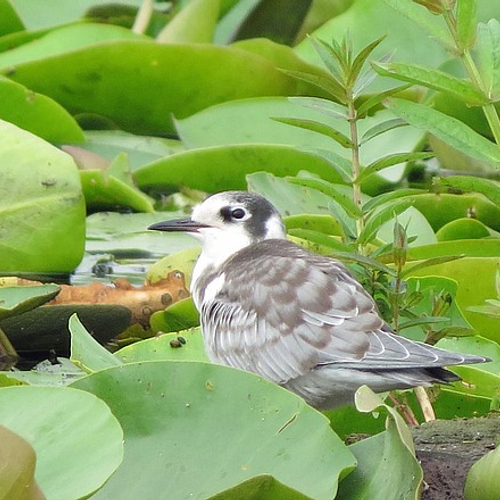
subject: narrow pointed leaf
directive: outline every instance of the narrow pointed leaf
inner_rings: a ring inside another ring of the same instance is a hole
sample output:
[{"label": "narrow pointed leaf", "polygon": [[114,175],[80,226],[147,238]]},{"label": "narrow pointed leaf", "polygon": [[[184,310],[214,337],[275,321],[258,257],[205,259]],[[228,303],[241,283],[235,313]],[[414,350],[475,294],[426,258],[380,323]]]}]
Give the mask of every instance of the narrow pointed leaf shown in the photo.
[{"label": "narrow pointed leaf", "polygon": [[319,148],[307,147],[298,148],[302,151],[313,154],[320,157],[328,162],[339,174],[344,182],[348,183],[352,183],[352,165],[351,161],[338,154],[333,151]]},{"label": "narrow pointed leaf", "polygon": [[349,214],[354,217],[360,217],[362,213],[359,207],[354,203],[353,198],[346,193],[346,186],[339,186],[320,179],[312,179],[293,177],[289,177],[288,180],[293,184],[301,185],[310,188],[315,189],[329,196],[342,206],[343,209]]},{"label": "narrow pointed leaf", "polygon": [[452,177],[440,178],[435,180],[435,185],[442,187],[448,187],[461,190],[467,192],[474,192],[482,194],[497,206],[500,206],[500,183],[486,179],[470,176],[454,176]]},{"label": "narrow pointed leaf", "polygon": [[310,73],[292,70],[279,69],[281,72],[291,77],[311,84],[325,91],[333,97],[344,103],[346,102],[346,94],[342,85],[332,76],[327,78]]},{"label": "narrow pointed leaf", "polygon": [[482,91],[478,89],[471,83],[467,81],[453,76],[445,72],[411,64],[397,63],[386,63],[374,62],[372,65],[379,74],[426,87],[432,89],[448,93],[463,101],[469,105],[483,105],[488,103],[488,98]]},{"label": "narrow pointed leaf", "polygon": [[469,156],[477,159],[496,168],[500,168],[500,151],[498,147],[490,141],[479,134],[459,120],[445,114],[423,105],[414,103],[400,98],[391,98],[386,101],[386,106],[398,116],[414,126],[430,133]]},{"label": "narrow pointed leaf", "polygon": [[382,225],[396,216],[403,212],[412,205],[412,200],[398,200],[393,203],[387,205],[379,210],[370,217],[358,238],[358,243],[363,244],[369,242],[375,235]]},{"label": "narrow pointed leaf", "polygon": [[383,36],[375,40],[362,49],[355,58],[350,69],[350,72],[347,81],[347,86],[353,85],[356,80],[361,72],[363,66],[369,57],[372,53],[380,44],[384,40],[385,36]]},{"label": "narrow pointed leaf", "polygon": [[331,40],[333,44],[329,45],[322,40],[311,37],[311,43],[330,73],[337,79],[342,81],[343,65],[341,49],[335,40]]},{"label": "narrow pointed leaf", "polygon": [[500,98],[500,22],[495,19],[491,19],[488,24],[479,24],[477,49],[479,57],[482,78],[485,83],[487,93],[489,98],[496,101]]},{"label": "narrow pointed leaf", "polygon": [[372,258],[351,252],[346,253],[337,251],[331,254],[331,256],[345,262],[353,262],[361,264],[366,267],[373,269],[378,270],[391,276],[395,276],[396,273],[394,269],[388,267],[376,260]]},{"label": "narrow pointed leaf", "polygon": [[388,131],[401,127],[409,125],[405,121],[399,118],[395,118],[397,119],[392,119],[379,123],[372,127],[364,133],[361,139],[360,144],[361,145],[365,144],[372,139]]},{"label": "narrow pointed leaf", "polygon": [[400,275],[402,279],[407,276],[419,270],[435,265],[443,264],[449,262],[460,259],[464,257],[464,255],[443,255],[445,256],[440,256],[432,258],[427,259],[414,265],[408,267],[403,270]]},{"label": "narrow pointed leaf", "polygon": [[477,4],[476,0],[462,0],[457,2],[456,21],[456,27],[459,45],[462,50],[467,50],[473,47],[476,38],[477,16]]},{"label": "narrow pointed leaf", "polygon": [[316,132],[326,136],[332,139],[345,148],[352,148],[354,143],[345,135],[332,127],[322,123],[311,120],[292,118],[272,118],[276,121]]},{"label": "narrow pointed leaf", "polygon": [[378,93],[374,94],[367,99],[361,104],[357,110],[357,116],[361,118],[370,112],[373,108],[381,105],[381,104],[386,98],[394,96],[406,90],[411,87],[411,84],[406,84]]},{"label": "narrow pointed leaf", "polygon": [[375,161],[366,167],[360,174],[355,182],[361,182],[367,179],[371,175],[386,168],[402,163],[426,159],[427,159],[435,155],[431,152],[419,152],[415,153],[398,153],[385,156]]},{"label": "narrow pointed leaf", "polygon": [[381,194],[371,199],[362,206],[363,213],[368,213],[375,208],[376,208],[395,199],[420,194],[425,192],[419,189],[407,188],[409,189],[400,189]]},{"label": "narrow pointed leaf", "polygon": [[333,101],[326,99],[314,97],[290,97],[288,100],[293,103],[309,108],[336,119],[347,120],[348,116],[348,112],[346,107]]}]

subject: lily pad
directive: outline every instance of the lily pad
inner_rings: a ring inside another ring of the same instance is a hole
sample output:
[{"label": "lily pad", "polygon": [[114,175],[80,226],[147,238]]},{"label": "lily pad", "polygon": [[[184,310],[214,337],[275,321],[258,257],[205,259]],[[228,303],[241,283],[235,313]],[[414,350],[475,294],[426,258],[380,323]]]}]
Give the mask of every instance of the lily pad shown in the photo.
[{"label": "lily pad", "polygon": [[[144,39],[124,40],[117,27],[101,25],[91,28],[110,32],[107,42],[102,34],[89,45],[91,37],[86,35],[83,43],[73,40],[75,28],[84,29],[74,26],[54,32],[32,43],[38,45],[30,51],[25,45],[0,55],[0,72],[36,91],[53,98],[72,113],[91,113],[104,116],[113,121],[122,129],[146,135],[163,135],[174,132],[171,116],[186,117],[213,104],[240,98],[265,95],[295,95],[299,84],[267,59],[236,47],[223,47],[207,44],[159,44],[152,40]],[[56,48],[48,58],[44,53],[48,36]],[[128,38],[132,38],[131,31],[123,30],[128,33]]]},{"label": "lily pad", "polygon": [[8,317],[17,315],[35,308],[54,298],[60,292],[60,287],[56,285],[50,285],[28,286],[0,286],[0,319],[2,320]]},{"label": "lily pad", "polygon": [[[145,361],[209,361],[205,352],[204,343],[200,328],[195,328],[189,330],[181,331],[159,335],[150,339],[143,340],[122,348],[115,353],[115,356],[124,363],[129,363]],[[180,336],[185,342],[178,341]]]},{"label": "lily pad", "polygon": [[170,332],[176,332],[198,326],[200,324],[199,315],[191,297],[188,298],[173,304],[162,311],[155,312],[151,317],[150,320],[151,329],[155,332],[161,332],[165,333]]},{"label": "lily pad", "polygon": [[37,137],[4,121],[0,121],[0,233],[2,237],[0,243],[0,270],[18,272],[26,271],[39,272],[69,272],[77,266],[83,255],[85,233],[85,206],[77,170],[71,157]]},{"label": "lily pad", "polygon": [[[337,481],[354,467],[354,459],[345,446],[329,427],[328,420],[295,395],[250,373],[208,363],[159,361],[129,364],[95,373],[74,383],[74,387],[92,392],[107,402],[123,426],[125,437],[125,458],[120,468],[94,498],[111,499],[162,498],[167,490],[169,497],[204,499],[263,474],[269,474],[281,483],[305,496],[318,500],[334,498],[337,487]],[[140,475],[136,473],[138,463],[148,463]]]},{"label": "lily pad", "polygon": [[153,200],[135,187],[131,174],[127,154],[121,153],[107,168],[96,170],[80,170],[80,176],[87,207],[92,211],[116,210],[117,208],[128,207],[139,212],[154,212]]},{"label": "lily pad", "polygon": [[0,111],[0,118],[36,135],[49,142],[56,143],[74,142],[79,143],[84,141],[84,135],[74,118],[56,102],[45,96],[32,91],[21,85],[5,78],[0,78],[0,100],[2,104]]},{"label": "lily pad", "polygon": [[182,185],[209,192],[238,189],[242,190],[246,189],[245,175],[256,172],[265,171],[281,176],[295,175],[302,170],[306,170],[332,182],[341,182],[340,177],[326,160],[314,154],[302,151],[292,146],[260,144],[243,144],[195,149],[173,155],[144,166],[133,173],[138,186],[142,189],[147,190],[153,188],[167,191],[175,189]]},{"label": "lily pad", "polygon": [[36,451],[38,460],[35,477],[47,497],[54,500],[67,500],[71,498],[81,498],[89,495],[102,486],[119,465],[123,456],[123,433],[117,420],[103,401],[87,392],[68,388],[42,387],[8,387],[0,389],[0,423],[26,439]]}]

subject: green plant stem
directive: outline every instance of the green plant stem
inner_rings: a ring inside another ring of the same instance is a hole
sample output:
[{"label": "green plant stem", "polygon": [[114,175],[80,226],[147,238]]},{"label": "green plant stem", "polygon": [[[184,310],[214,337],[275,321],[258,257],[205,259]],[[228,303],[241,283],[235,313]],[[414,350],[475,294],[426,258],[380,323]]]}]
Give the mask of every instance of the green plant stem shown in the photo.
[{"label": "green plant stem", "polygon": [[[473,84],[479,89],[487,95],[488,95],[488,91],[477,67],[468,49],[464,49],[459,56]],[[481,106],[493,136],[498,147],[500,148],[500,119],[493,103],[491,103]],[[459,50],[459,42],[456,27],[456,20],[452,11],[447,9],[443,14],[449,30],[456,44],[457,50]]]},{"label": "green plant stem", "polygon": [[[357,125],[357,114],[353,98],[349,94],[348,111],[348,119],[350,131],[350,137],[353,145],[351,158],[352,162],[353,192],[353,200],[357,207],[361,210],[362,206],[361,193],[361,184],[355,180],[360,176],[359,144]],[[356,219],[357,235],[360,235],[364,227],[364,219],[362,215]]]}]

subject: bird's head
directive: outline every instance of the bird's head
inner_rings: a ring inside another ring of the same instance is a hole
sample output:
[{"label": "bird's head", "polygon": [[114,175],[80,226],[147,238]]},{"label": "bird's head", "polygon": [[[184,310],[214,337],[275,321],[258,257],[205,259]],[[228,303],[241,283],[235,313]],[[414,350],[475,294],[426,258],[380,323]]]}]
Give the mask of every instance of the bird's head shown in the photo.
[{"label": "bird's head", "polygon": [[282,239],[286,237],[285,228],[281,216],[274,206],[264,198],[256,194],[242,191],[229,191],[212,195],[199,205],[195,207],[190,218],[166,221],[150,225],[148,229],[164,231],[178,231],[187,232],[201,241],[203,251],[211,260],[221,262],[239,250],[262,240],[275,238]]}]

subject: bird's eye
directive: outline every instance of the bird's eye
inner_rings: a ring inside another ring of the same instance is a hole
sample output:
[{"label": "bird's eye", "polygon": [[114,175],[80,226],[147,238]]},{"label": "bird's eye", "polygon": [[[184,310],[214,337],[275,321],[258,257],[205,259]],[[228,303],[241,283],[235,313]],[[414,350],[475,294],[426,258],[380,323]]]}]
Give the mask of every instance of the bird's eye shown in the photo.
[{"label": "bird's eye", "polygon": [[244,218],[246,215],[246,213],[244,209],[240,208],[236,208],[231,211],[231,217],[234,219],[240,220]]}]

